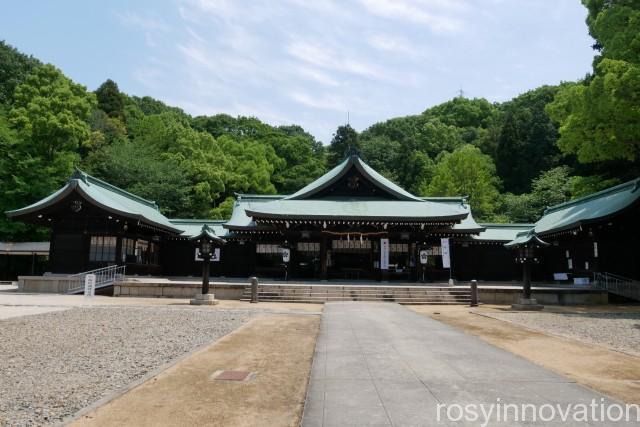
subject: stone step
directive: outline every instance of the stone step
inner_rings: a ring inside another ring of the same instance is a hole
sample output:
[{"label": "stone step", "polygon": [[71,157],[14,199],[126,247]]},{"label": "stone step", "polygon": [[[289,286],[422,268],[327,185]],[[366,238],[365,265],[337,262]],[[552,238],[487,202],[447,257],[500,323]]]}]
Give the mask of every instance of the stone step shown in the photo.
[{"label": "stone step", "polygon": [[[288,294],[266,293],[259,293],[258,298],[273,297],[289,297],[294,298],[303,297],[320,298],[343,297],[347,298],[360,297],[383,298],[391,297],[400,298],[420,298],[427,299],[450,298],[469,298],[471,294],[461,294],[453,295],[449,294],[435,295],[418,295],[396,294],[307,294]],[[252,295],[249,293],[241,295],[248,298]]]},{"label": "stone step", "polygon": [[[427,293],[417,292],[307,292],[283,292],[261,291],[257,295],[396,295],[419,296],[437,296],[450,295],[454,296],[458,295],[462,296],[471,294],[468,292],[463,293],[461,292],[452,293],[454,292]],[[251,292],[243,292],[243,295],[251,295]]]},{"label": "stone step", "polygon": [[[260,291],[257,295],[278,295],[283,296],[287,295],[296,296],[340,296],[342,295],[347,296],[357,295],[378,296],[394,295],[398,296],[419,297],[428,297],[451,296],[467,296],[471,294],[469,292],[463,293],[408,293],[386,292],[370,292],[366,293],[352,292],[278,292]],[[243,296],[250,296],[252,292],[243,292]]]},{"label": "stone step", "polygon": [[[369,300],[357,300],[355,301],[371,302],[394,302],[403,305],[466,305],[470,304],[470,301],[434,301],[412,300],[405,300],[399,301],[395,300],[371,299]],[[297,299],[293,300],[283,299],[270,299],[268,300],[260,300],[260,302],[271,302],[294,303],[322,303],[329,302],[350,301],[354,301],[353,299],[348,299],[332,300],[328,301],[324,299]],[[250,301],[250,299],[242,298],[241,301]]]},{"label": "stone step", "polygon": [[[394,293],[468,293],[471,291],[467,289],[444,288],[442,289],[419,289],[421,288],[409,289],[404,288],[396,289],[381,288],[365,289],[330,289],[308,288],[276,288],[262,287],[258,288],[260,292],[288,292],[297,293],[304,292],[325,293],[346,292],[369,293],[381,293],[379,292]],[[244,288],[246,290],[251,288]]]},{"label": "stone step", "polygon": [[[471,297],[469,289],[444,287],[423,287],[359,286],[337,286],[271,285],[261,285],[257,294],[259,301],[282,302],[317,303],[336,301],[380,301],[395,302],[401,304],[440,304],[444,305],[469,304]],[[248,286],[244,288],[241,300],[250,302],[252,289]]]},{"label": "stone step", "polygon": [[329,291],[355,291],[359,292],[376,291],[408,291],[431,292],[445,291],[452,292],[470,292],[469,288],[445,287],[430,288],[424,287],[382,287],[384,286],[376,287],[335,287],[313,286],[303,287],[299,286],[293,287],[286,287],[262,285],[258,288],[262,290],[275,290],[282,291],[286,290],[295,291],[312,289],[315,291],[320,291],[324,292]]}]

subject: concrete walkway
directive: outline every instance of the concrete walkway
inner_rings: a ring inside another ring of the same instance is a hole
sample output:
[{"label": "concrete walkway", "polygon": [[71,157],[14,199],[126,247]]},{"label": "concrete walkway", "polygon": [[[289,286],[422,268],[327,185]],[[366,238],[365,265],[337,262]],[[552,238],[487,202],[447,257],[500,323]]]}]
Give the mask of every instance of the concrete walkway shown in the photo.
[{"label": "concrete walkway", "polygon": [[[326,303],[316,349],[302,425],[306,427],[355,425],[364,426],[431,426],[440,425],[489,426],[596,425],[635,425],[635,411],[631,410],[634,423],[601,422],[599,405],[595,419],[588,414],[589,423],[575,421],[584,405],[616,403],[595,392],[470,335],[392,303],[346,303]],[[549,419],[551,408],[539,409],[544,403],[565,410],[568,404],[575,405],[565,423],[558,412],[553,421],[534,420],[531,408],[525,421],[516,422],[513,408],[509,409],[507,420],[496,417],[497,405],[512,404],[536,404],[537,416]],[[463,407],[474,403],[479,418],[473,422],[473,415]],[[494,412],[487,425],[482,410],[489,411],[493,404]],[[447,419],[447,408],[452,418]]]}]

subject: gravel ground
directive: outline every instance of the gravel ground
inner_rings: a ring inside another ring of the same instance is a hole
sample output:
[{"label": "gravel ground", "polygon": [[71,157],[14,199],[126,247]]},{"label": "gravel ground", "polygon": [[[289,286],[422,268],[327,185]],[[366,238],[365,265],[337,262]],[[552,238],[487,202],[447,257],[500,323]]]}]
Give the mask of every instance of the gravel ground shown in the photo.
[{"label": "gravel ground", "polygon": [[90,307],[0,320],[0,426],[25,426],[54,424],[92,403],[112,393],[176,358],[200,346],[213,341],[237,328],[253,316],[249,311],[158,307]]},{"label": "gravel ground", "polygon": [[484,313],[497,319],[510,321],[538,331],[550,333],[576,339],[584,342],[596,344],[620,351],[640,356],[640,313],[563,313],[534,312],[530,313]]}]

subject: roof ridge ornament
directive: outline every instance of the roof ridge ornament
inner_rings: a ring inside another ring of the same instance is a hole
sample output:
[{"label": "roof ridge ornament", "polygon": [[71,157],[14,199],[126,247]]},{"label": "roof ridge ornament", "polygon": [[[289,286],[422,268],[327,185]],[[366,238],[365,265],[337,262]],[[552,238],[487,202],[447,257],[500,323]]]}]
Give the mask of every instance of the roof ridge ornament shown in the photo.
[{"label": "roof ridge ornament", "polygon": [[77,167],[75,167],[74,171],[69,180],[69,181],[74,180],[80,180],[84,182],[86,184],[88,184],[87,174],[81,170]]},{"label": "roof ridge ornament", "polygon": [[223,244],[227,241],[216,235],[215,231],[206,223],[204,223],[199,234],[190,238],[190,240],[196,240],[198,241],[204,238],[208,239],[210,241],[219,244]]},{"label": "roof ridge ornament", "polygon": [[345,158],[352,157],[361,157],[359,149],[356,146],[350,145],[347,149],[345,153]]}]

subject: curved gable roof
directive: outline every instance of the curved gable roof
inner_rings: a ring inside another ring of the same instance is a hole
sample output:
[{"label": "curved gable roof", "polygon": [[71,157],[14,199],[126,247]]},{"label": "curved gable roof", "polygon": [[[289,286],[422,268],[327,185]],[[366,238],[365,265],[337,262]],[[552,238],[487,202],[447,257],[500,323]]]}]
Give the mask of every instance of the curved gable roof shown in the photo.
[{"label": "curved gable roof", "polygon": [[175,233],[183,233],[181,229],[175,227],[159,210],[157,205],[153,202],[142,198],[89,175],[81,171],[77,170],[68,181],[66,185],[51,195],[33,204],[23,208],[6,212],[9,217],[19,217],[32,214],[56,204],[75,191],[90,203],[109,212],[146,223],[164,230]]},{"label": "curved gable roof", "polygon": [[298,200],[311,198],[316,194],[335,183],[349,172],[352,168],[356,168],[360,174],[364,176],[375,187],[399,200],[410,201],[423,201],[418,197],[413,195],[391,181],[384,177],[368,165],[357,155],[354,154],[347,157],[344,161],[322,176],[295,193],[284,198],[288,200]]},{"label": "curved gable roof", "polygon": [[603,219],[613,215],[637,203],[640,198],[640,178],[633,180],[572,201],[553,206],[547,209],[542,217],[535,225],[535,233],[542,235],[554,233],[578,227],[583,224]]}]

